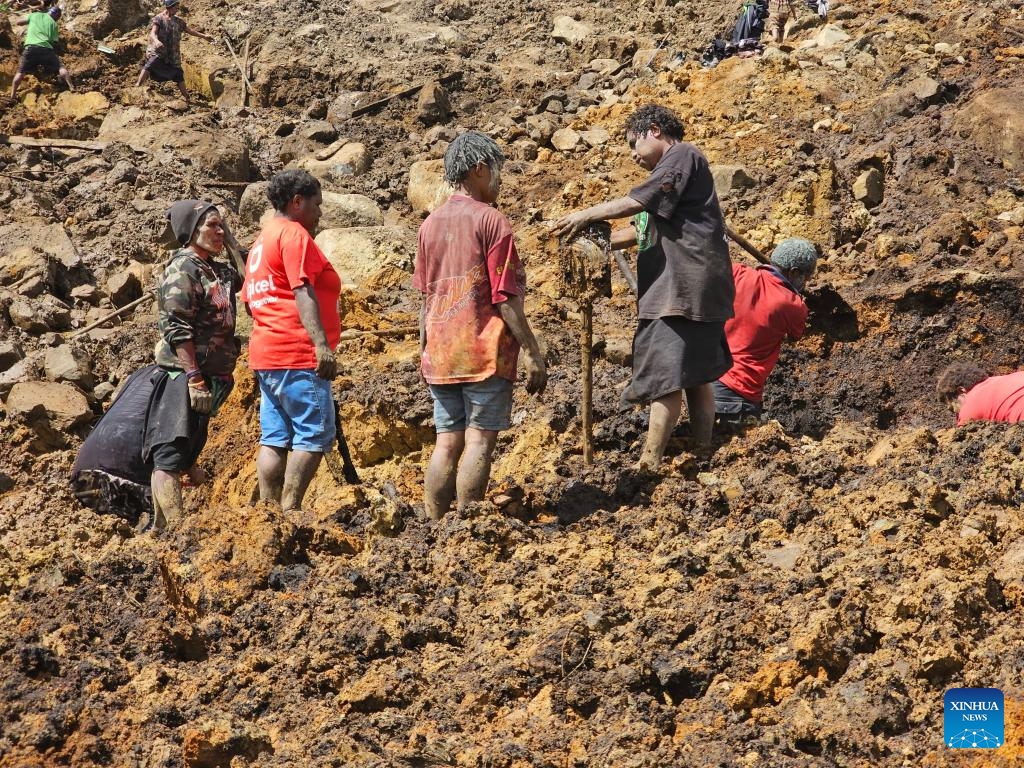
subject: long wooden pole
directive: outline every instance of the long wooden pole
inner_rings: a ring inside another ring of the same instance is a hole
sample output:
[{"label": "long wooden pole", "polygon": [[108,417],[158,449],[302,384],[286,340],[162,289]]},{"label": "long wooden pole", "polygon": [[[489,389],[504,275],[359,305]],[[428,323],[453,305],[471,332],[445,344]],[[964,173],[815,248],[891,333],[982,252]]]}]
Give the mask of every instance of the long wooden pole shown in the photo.
[{"label": "long wooden pole", "polygon": [[144,302],[155,298],[155,292],[151,291],[141,297],[104,316],[69,336],[69,340],[77,338],[122,314]]}]

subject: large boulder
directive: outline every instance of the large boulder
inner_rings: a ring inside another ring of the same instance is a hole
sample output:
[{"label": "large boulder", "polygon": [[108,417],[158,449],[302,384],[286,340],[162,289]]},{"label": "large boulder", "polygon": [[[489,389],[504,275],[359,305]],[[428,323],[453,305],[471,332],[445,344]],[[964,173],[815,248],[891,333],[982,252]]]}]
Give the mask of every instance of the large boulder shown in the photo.
[{"label": "large boulder", "polygon": [[9,417],[22,419],[30,424],[42,420],[48,421],[50,426],[58,430],[67,430],[91,420],[93,415],[85,396],[76,387],[62,383],[39,381],[15,383],[7,398],[6,407]]},{"label": "large boulder", "polygon": [[203,115],[193,115],[153,121],[151,115],[136,107],[111,108],[99,129],[98,139],[102,141],[119,141],[147,150],[157,159],[187,157],[198,171],[212,178],[230,181],[247,181],[251,168],[247,144],[235,133],[216,129]]},{"label": "large boulder", "polygon": [[963,135],[968,136],[981,151],[993,155],[1007,170],[1018,171],[1024,168],[1024,87],[992,89],[984,92],[963,107],[955,119],[955,128]]},{"label": "large boulder", "polygon": [[444,171],[443,160],[425,160],[414,163],[410,168],[407,198],[414,211],[422,213],[430,213],[445,202],[451,196],[453,189],[444,178]]},{"label": "large boulder", "polygon": [[248,185],[244,189],[239,202],[238,212],[243,224],[248,225],[254,225],[258,223],[266,212],[272,209],[267,196],[268,181],[259,181]]},{"label": "large boulder", "polygon": [[324,157],[323,153],[307,156],[297,162],[297,167],[306,170],[314,176],[326,187],[336,184],[344,183],[352,177],[362,175],[368,171],[372,160],[368,149],[361,143],[352,142],[344,145],[328,157]]},{"label": "large boulder", "polygon": [[320,229],[333,229],[354,227],[380,226],[383,222],[383,213],[377,204],[367,196],[356,194],[347,194],[323,191],[323,201],[321,206],[322,214],[320,225]]},{"label": "large boulder", "polygon": [[69,308],[53,296],[46,294],[29,300],[20,297],[15,298],[9,306],[8,311],[12,324],[32,335],[39,335],[51,331],[69,330],[71,318]]},{"label": "large boulder", "polygon": [[390,226],[376,226],[323,230],[316,237],[316,242],[340,275],[346,287],[353,288],[365,284],[370,277],[384,267],[397,266],[411,272],[415,249],[415,236],[406,229]]},{"label": "large boulder", "polygon": [[[43,219],[29,218],[0,226],[0,270],[2,274],[0,281],[5,282],[9,279],[19,279],[14,274],[28,274],[18,264],[26,265],[20,259],[27,256],[32,265],[39,265],[38,253],[42,252],[55,258],[69,269],[79,265],[80,259],[73,244],[61,223],[51,223]],[[21,252],[19,258],[14,258],[15,252],[20,249],[29,249]]]}]

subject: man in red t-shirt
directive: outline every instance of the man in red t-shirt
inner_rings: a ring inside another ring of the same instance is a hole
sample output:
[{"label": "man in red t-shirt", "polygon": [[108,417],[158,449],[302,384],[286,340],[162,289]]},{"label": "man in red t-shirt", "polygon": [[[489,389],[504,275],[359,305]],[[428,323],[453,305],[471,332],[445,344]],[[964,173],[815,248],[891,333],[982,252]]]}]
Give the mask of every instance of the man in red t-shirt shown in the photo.
[{"label": "man in red t-shirt", "polygon": [[771,264],[756,269],[738,264],[732,265],[736,293],[734,304],[734,317],[726,322],[725,331],[733,361],[732,368],[714,384],[716,418],[721,423],[734,423],[760,418],[765,382],[777,363],[782,343],[785,339],[796,340],[803,335],[808,314],[808,309],[800,293],[816,268],[817,250],[813,244],[801,238],[789,238],[781,242],[772,253]]},{"label": "man in red t-shirt", "polygon": [[436,521],[446,513],[457,496],[458,508],[483,498],[489,478],[491,459],[498,432],[510,426],[512,390],[520,347],[524,352],[528,392],[541,394],[548,378],[541,351],[524,313],[525,278],[508,220],[494,206],[500,187],[500,169],[505,159],[495,141],[480,133],[472,131],[461,134],[450,144],[444,156],[445,177],[456,188],[450,200],[434,212],[420,226],[413,285],[425,295],[420,315],[421,372],[433,398],[437,440],[425,478],[425,505],[427,516]]},{"label": "man in red t-shirt", "polygon": [[937,385],[937,392],[957,416],[957,427],[976,420],[1010,423],[1024,422],[1024,371],[1000,376],[989,377],[984,370],[972,363],[957,362],[950,365],[940,374]]}]

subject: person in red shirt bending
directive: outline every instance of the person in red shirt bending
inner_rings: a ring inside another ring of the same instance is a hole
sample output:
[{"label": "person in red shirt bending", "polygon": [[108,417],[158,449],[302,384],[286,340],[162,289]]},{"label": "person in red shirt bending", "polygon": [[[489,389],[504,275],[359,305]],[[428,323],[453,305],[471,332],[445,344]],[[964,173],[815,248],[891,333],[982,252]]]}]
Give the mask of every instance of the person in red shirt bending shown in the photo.
[{"label": "person in red shirt bending", "polygon": [[280,172],[270,180],[266,195],[277,212],[264,227],[248,254],[242,294],[254,322],[249,344],[249,366],[254,370],[261,394],[260,410],[261,436],[257,470],[261,498],[279,502],[285,512],[301,509],[303,497],[324,454],[332,449],[336,436],[331,384],[338,370],[334,351],[340,341],[341,324],[337,305],[341,286],[340,277],[312,238],[321,216],[322,195],[319,182],[308,172],[296,169]]},{"label": "person in red shirt bending", "polygon": [[433,398],[437,440],[425,478],[425,507],[428,518],[438,521],[457,499],[458,507],[483,499],[490,473],[491,458],[498,432],[510,426],[512,391],[520,348],[524,351],[528,393],[541,394],[546,384],[547,372],[539,346],[524,313],[525,274],[518,256],[509,222],[495,207],[504,156],[496,143],[485,135],[471,130],[455,137],[444,155],[445,178],[456,188],[452,197],[425,220],[419,230],[413,286],[425,295],[420,315],[421,372]]},{"label": "person in red shirt bending", "polygon": [[1010,423],[1024,422],[1024,372],[1017,372],[1005,375],[989,377],[985,371],[973,363],[959,362],[950,365],[939,375],[936,392],[957,416],[957,427],[976,420]]},{"label": "person in red shirt bending", "polygon": [[796,340],[802,337],[808,315],[808,309],[800,293],[815,270],[818,250],[809,241],[798,238],[789,238],[781,242],[772,253],[770,265],[753,268],[739,264],[732,265],[735,285],[734,317],[725,323],[725,333],[733,360],[732,367],[714,385],[716,417],[720,424],[741,422],[760,418],[765,382],[777,363],[782,343],[786,338]]}]

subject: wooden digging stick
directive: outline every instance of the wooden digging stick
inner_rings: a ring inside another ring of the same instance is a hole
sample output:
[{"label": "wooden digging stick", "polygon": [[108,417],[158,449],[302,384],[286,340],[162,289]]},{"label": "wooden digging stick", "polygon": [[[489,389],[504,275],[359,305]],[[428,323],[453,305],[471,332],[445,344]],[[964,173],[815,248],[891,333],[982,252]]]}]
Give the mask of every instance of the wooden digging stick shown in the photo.
[{"label": "wooden digging stick", "polygon": [[377,330],[367,330],[349,329],[342,332],[340,337],[341,341],[349,340],[371,336],[385,337],[390,336],[402,336],[415,334],[419,333],[419,327],[407,327],[400,328]]},{"label": "wooden digging stick", "polygon": [[155,298],[155,291],[150,291],[141,297],[108,314],[85,327],[73,333],[68,339],[71,340],[79,337],[113,319],[144,302]]}]

